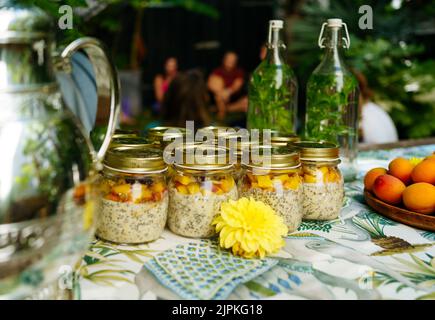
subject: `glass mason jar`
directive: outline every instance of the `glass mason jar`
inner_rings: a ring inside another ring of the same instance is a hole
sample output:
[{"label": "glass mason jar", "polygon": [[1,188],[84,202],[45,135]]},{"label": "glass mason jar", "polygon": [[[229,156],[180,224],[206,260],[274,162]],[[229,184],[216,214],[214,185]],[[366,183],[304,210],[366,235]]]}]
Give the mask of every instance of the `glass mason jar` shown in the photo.
[{"label": "glass mason jar", "polygon": [[[168,220],[168,226],[171,231],[182,236],[194,238],[207,238],[215,235],[215,229],[212,225],[213,219],[219,214],[221,203],[230,199],[237,200],[238,196],[237,188],[233,176],[233,165],[229,163],[227,149],[209,145],[188,145],[182,147],[183,157],[183,163],[178,162],[174,164],[175,173],[171,178],[168,186],[170,199],[169,203]],[[193,160],[188,158],[192,155],[196,155]]]},{"label": "glass mason jar", "polygon": [[132,136],[128,137],[122,137],[112,138],[109,147],[110,148],[121,146],[128,147],[134,147],[139,145],[150,144],[150,142],[147,138],[143,137],[141,137],[135,136],[137,137]]},{"label": "glass mason jar", "polygon": [[[307,84],[307,103],[305,125],[305,135],[309,140],[318,141],[328,141],[339,145],[342,162],[340,166],[346,181],[350,181],[356,178],[355,162],[357,154],[358,132],[358,83],[356,79],[346,66],[342,56],[343,39],[345,48],[349,48],[350,40],[347,30],[346,24],[339,19],[329,19],[323,24],[319,39],[319,47],[326,49],[323,59],[310,77]],[[345,26],[346,38],[342,38],[342,26]]]},{"label": "glass mason jar", "polygon": [[157,146],[163,150],[173,141],[179,141],[180,143],[186,140],[187,131],[186,128],[178,127],[157,126],[159,127],[149,128],[146,136],[149,141]]},{"label": "glass mason jar", "polygon": [[[229,157],[229,162],[234,165],[233,169],[234,173],[234,178],[237,183],[239,177],[241,169],[240,165],[241,155],[241,144],[245,145],[244,140],[247,140],[241,138],[245,135],[241,131],[235,128],[230,127],[218,126],[210,126],[208,127],[201,128],[197,131],[202,134],[200,135],[207,136],[207,141],[213,136],[213,143],[216,147],[227,148]],[[207,132],[212,133],[212,136],[207,135]]]},{"label": "glass mason jar", "polygon": [[[165,161],[167,157],[164,155],[169,155],[173,154],[174,148],[170,148],[166,149],[172,142],[175,145],[181,145],[186,142],[186,137],[188,132],[185,128],[179,127],[161,126],[148,129],[146,139],[151,143],[162,150]],[[174,172],[173,166],[170,164],[168,167],[168,176],[171,176]]]},{"label": "glass mason jar", "polygon": [[247,125],[249,129],[274,129],[284,133],[292,133],[296,132],[297,101],[297,92],[298,90],[297,81],[292,69],[284,60],[283,53],[285,46],[280,39],[280,31],[283,27],[283,21],[279,20],[271,20],[269,23],[269,35],[267,45],[267,53],[266,57],[254,71],[249,84],[248,94],[249,102],[247,117]]},{"label": "glass mason jar", "polygon": [[112,134],[112,139],[123,138],[132,138],[139,137],[139,135],[137,131],[131,130],[120,129],[116,129],[113,135]]},{"label": "glass mason jar", "polygon": [[271,145],[276,146],[288,146],[292,144],[292,143],[299,142],[300,140],[300,138],[296,135],[291,135],[283,136],[285,135],[280,135],[278,136],[272,136],[271,139]]},{"label": "glass mason jar", "polygon": [[[269,205],[273,208],[278,215],[282,217],[290,232],[295,231],[300,225],[302,218],[302,187],[299,154],[294,148],[286,147],[279,147],[262,145],[251,148],[251,162],[247,165],[243,165],[244,171],[242,178],[239,182],[240,197],[252,197]],[[270,155],[269,164],[262,159],[255,161],[256,155],[267,157],[265,150],[268,150]]]},{"label": "glass mason jar", "polygon": [[227,137],[237,135],[237,129],[232,127],[220,126],[206,126],[208,127],[203,127],[198,129],[197,132],[204,136],[208,135],[208,133],[212,133],[212,137],[215,142],[215,144],[218,144],[218,140],[220,139],[224,139]]},{"label": "glass mason jar", "polygon": [[105,158],[100,186],[102,193],[102,205],[100,218],[97,225],[96,235],[101,238],[116,243],[135,244],[149,242],[159,238],[166,224],[168,205],[168,194],[165,173],[167,167],[163,160],[161,151],[150,145],[141,145],[133,147],[120,146],[109,149]]},{"label": "glass mason jar", "polygon": [[302,206],[304,219],[321,220],[332,220],[338,217],[343,204],[344,192],[344,187],[343,178],[338,167],[340,162],[339,155],[339,148],[334,144],[325,142],[321,143],[317,142],[300,142],[293,144],[300,150],[303,179],[303,204]]}]

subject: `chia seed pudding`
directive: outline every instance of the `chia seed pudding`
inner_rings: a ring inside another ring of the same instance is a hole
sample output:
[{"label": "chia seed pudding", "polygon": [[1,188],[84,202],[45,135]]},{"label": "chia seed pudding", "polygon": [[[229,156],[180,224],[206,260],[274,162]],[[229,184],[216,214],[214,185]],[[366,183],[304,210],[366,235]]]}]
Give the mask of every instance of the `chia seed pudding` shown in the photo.
[{"label": "chia seed pudding", "polygon": [[161,200],[157,202],[151,201],[143,203],[126,203],[103,199],[102,202],[102,213],[100,216],[97,231],[97,235],[102,239],[118,243],[141,243],[153,241],[159,238],[166,224],[168,204],[168,192],[165,191]]},{"label": "chia seed pudding", "polygon": [[302,168],[303,190],[303,197],[302,206],[304,219],[319,220],[332,220],[338,217],[343,203],[344,193],[344,185],[342,176],[338,166],[340,162],[339,155],[339,149],[337,145],[327,142],[305,142],[295,143],[295,146],[300,149]]},{"label": "chia seed pudding", "polygon": [[302,210],[301,206],[302,198],[302,188],[298,188],[297,190],[283,190],[280,192],[263,190],[260,188],[251,188],[242,190],[240,197],[252,197],[256,200],[262,201],[272,207],[278,215],[282,217],[288,228],[288,232],[296,231],[300,224],[302,219]]},{"label": "chia seed pudding", "polygon": [[[211,225],[215,217],[219,215],[221,204],[228,200],[237,200],[238,196],[237,187],[233,175],[233,164],[229,163],[228,149],[217,146],[204,144],[194,144],[180,146],[180,150],[183,156],[182,159],[174,164],[175,174],[172,175],[168,186],[169,192],[168,226],[171,231],[182,236],[194,238],[209,238],[216,234],[215,227]],[[189,158],[192,155],[196,156]]]},{"label": "chia seed pudding", "polygon": [[128,244],[135,244],[153,241],[159,238],[164,228],[166,223],[169,198],[165,174],[167,167],[163,160],[161,150],[143,144],[135,146],[115,146],[108,150],[104,162],[104,168],[100,185],[102,195],[101,212],[97,224],[96,235],[105,240],[117,243]]},{"label": "chia seed pudding", "polygon": [[335,183],[316,184],[312,183],[304,183],[303,188],[303,203],[302,207],[303,211],[303,219],[326,220],[336,219],[339,215],[343,202],[344,192],[342,183],[337,182]]},{"label": "chia seed pudding", "polygon": [[283,222],[287,225],[288,232],[296,231],[302,220],[302,185],[299,154],[295,149],[289,146],[260,145],[251,147],[250,163],[243,166],[245,172],[239,184],[240,196],[245,197],[251,197],[258,201],[261,201],[270,206],[279,216],[283,218]]},{"label": "chia seed pudding", "polygon": [[229,199],[233,200],[237,200],[238,196],[237,189],[235,185],[227,192],[223,194],[218,194],[208,191],[198,192],[194,194],[184,194],[177,189],[172,182],[169,186],[169,193],[170,201],[168,211],[168,226],[171,231],[182,236],[194,238],[207,238],[215,235],[215,228],[211,224],[214,218],[219,214],[221,204]]}]

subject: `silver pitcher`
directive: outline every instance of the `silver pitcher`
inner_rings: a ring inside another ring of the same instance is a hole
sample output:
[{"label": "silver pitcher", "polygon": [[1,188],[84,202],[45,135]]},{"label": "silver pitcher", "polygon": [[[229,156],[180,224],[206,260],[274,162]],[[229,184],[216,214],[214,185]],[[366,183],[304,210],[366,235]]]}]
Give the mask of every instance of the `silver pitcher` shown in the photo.
[{"label": "silver pitcher", "polygon": [[[64,290],[71,289],[71,272],[86,250],[93,235],[99,207],[99,199],[96,184],[96,175],[101,166],[100,162],[107,149],[117,121],[119,110],[119,85],[115,68],[99,41],[92,38],[81,38],[71,43],[56,57],[52,36],[54,25],[50,17],[37,7],[17,5],[15,1],[0,1],[0,299],[45,298],[58,297]],[[60,67],[63,71],[70,69],[70,57],[78,50],[84,51],[93,63],[99,97],[110,101],[110,115],[108,128],[101,150],[95,152],[81,124],[64,104],[55,75]]]}]

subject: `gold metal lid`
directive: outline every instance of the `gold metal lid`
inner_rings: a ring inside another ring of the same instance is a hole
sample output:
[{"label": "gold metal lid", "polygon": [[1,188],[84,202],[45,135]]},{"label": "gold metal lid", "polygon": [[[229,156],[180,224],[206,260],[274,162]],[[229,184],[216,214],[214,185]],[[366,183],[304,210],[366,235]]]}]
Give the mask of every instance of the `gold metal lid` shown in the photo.
[{"label": "gold metal lid", "polygon": [[173,133],[168,133],[168,134],[176,136],[182,136],[186,135],[187,131],[186,128],[181,127],[163,126],[156,126],[158,127],[149,128],[147,132],[148,136],[153,137],[163,137],[165,133],[169,130],[171,130],[175,132]]},{"label": "gold metal lid", "polygon": [[106,168],[117,171],[129,173],[144,173],[161,172],[166,170],[167,166],[163,160],[162,152],[160,149],[147,145],[139,145],[135,146],[121,146],[112,148],[107,151],[103,164]]},{"label": "gold metal lid", "polygon": [[[153,143],[154,143],[163,147],[172,142],[172,140],[186,137],[187,131],[185,128],[179,127],[159,126],[152,128],[148,129],[147,136],[149,140]],[[164,140],[165,137],[168,140]],[[167,131],[170,130],[169,132]]]},{"label": "gold metal lid", "polygon": [[153,146],[147,138],[141,137],[121,137],[117,138],[113,138],[109,146],[111,148],[115,147],[122,146],[134,147],[139,145],[143,146],[145,145],[149,146]]},{"label": "gold metal lid", "polygon": [[219,135],[218,134],[222,136],[224,135],[233,134],[236,129],[232,127],[222,126],[206,126],[208,127],[203,127],[198,129],[197,131],[200,132],[212,131],[215,135]]},{"label": "gold metal lid", "polygon": [[112,136],[112,139],[120,138],[137,137],[139,136],[137,132],[133,130],[131,130],[117,129]]},{"label": "gold metal lid", "polygon": [[230,139],[234,139],[235,140],[239,138],[240,137],[238,134],[237,129],[231,127],[219,126],[207,126],[209,127],[204,127],[197,130],[197,133],[199,133],[205,136],[207,136],[207,132],[209,132],[213,134],[213,143],[222,147],[228,147]]},{"label": "gold metal lid", "polygon": [[271,144],[275,146],[285,146],[292,143],[301,141],[300,140],[300,138],[296,135],[291,135],[287,136],[272,136],[271,139]]},{"label": "gold metal lid", "polygon": [[300,157],[302,161],[306,160],[311,161],[336,161],[340,160],[339,155],[339,148],[336,144],[324,141],[325,142],[301,141],[299,142],[292,143],[292,147],[293,146],[298,149],[300,153]]},{"label": "gold metal lid", "polygon": [[229,156],[227,148],[220,147],[208,144],[189,144],[178,147],[182,152],[182,159],[176,159],[174,166],[177,168],[206,171],[209,170],[215,171],[216,170],[223,170],[230,169],[234,166],[229,160]]},{"label": "gold metal lid", "polygon": [[300,162],[299,153],[297,149],[287,146],[260,145],[256,145],[251,147],[251,149],[248,166],[250,167],[270,169],[289,169],[296,168],[300,166]]},{"label": "gold metal lid", "polygon": [[237,141],[235,153],[236,154],[239,159],[245,151],[246,152],[249,153],[251,148],[256,146],[260,145],[259,141],[255,140],[243,141],[243,140],[241,141]]}]

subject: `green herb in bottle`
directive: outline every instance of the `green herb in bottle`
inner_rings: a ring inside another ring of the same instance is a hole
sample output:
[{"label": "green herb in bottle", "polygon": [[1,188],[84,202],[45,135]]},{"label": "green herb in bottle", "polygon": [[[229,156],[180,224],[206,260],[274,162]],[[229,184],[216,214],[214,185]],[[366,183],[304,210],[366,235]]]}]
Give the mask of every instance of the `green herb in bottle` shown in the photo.
[{"label": "green herb in bottle", "polygon": [[279,20],[271,20],[269,23],[269,37],[267,45],[267,54],[265,60],[261,62],[252,75],[249,86],[249,104],[247,120],[247,125],[249,129],[272,129],[286,134],[295,133],[295,126],[297,107],[297,83],[296,78],[290,66],[285,63],[282,52],[286,47],[280,39],[280,31],[283,27],[283,21]]},{"label": "green herb in bottle", "polygon": [[[350,39],[347,33],[347,26],[339,19],[330,19],[323,24],[321,34],[319,38],[319,46],[326,50],[322,61],[309,78],[307,85],[307,104],[305,122],[305,137],[311,140],[329,141],[340,145],[340,153],[342,161],[340,167],[346,181],[353,180],[356,176],[355,162],[357,154],[358,130],[358,83],[354,76],[347,68],[342,58],[341,51],[342,43],[344,39],[345,47],[349,47]],[[343,24],[346,28],[346,38],[342,38],[341,31]],[[323,30],[326,35],[323,39]]]}]

